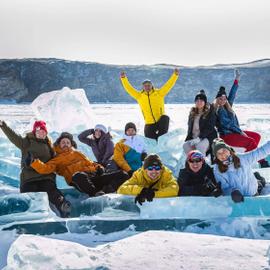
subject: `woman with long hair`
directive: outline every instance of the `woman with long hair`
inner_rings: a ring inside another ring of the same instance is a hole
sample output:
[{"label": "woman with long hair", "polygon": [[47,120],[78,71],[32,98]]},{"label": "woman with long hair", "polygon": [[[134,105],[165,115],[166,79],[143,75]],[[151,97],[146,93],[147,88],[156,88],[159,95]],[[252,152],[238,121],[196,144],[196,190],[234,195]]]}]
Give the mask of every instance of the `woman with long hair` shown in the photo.
[{"label": "woman with long hair", "polygon": [[264,178],[260,176],[258,172],[253,173],[252,169],[252,165],[259,160],[270,154],[270,141],[255,150],[251,151],[247,153],[235,153],[235,151],[221,139],[215,139],[212,145],[212,148],[215,159],[214,172],[215,178],[217,182],[220,182],[222,190],[224,195],[231,195],[233,202],[240,202],[244,200],[244,196],[252,196],[256,195],[260,193],[265,184]]},{"label": "woman with long hair", "polygon": [[215,128],[216,120],[216,115],[213,106],[207,102],[207,97],[204,90],[200,90],[200,92],[196,95],[194,100],[195,104],[191,109],[188,120],[188,132],[184,145],[183,143],[183,148],[186,154],[186,155],[192,150],[198,149],[205,157],[214,139],[217,138],[217,133]]},{"label": "woman with long hair", "polygon": [[[261,138],[260,134],[252,131],[243,130],[241,129],[235,112],[232,107],[237,93],[240,76],[239,70],[235,70],[235,79],[232,87],[230,91],[228,97],[224,86],[221,86],[217,94],[214,102],[214,106],[216,111],[217,119],[217,126],[218,132],[221,138],[229,145],[233,147],[240,147],[245,148],[245,152],[251,151],[257,148]],[[261,167],[268,167],[268,164],[266,160],[259,160]]]}]

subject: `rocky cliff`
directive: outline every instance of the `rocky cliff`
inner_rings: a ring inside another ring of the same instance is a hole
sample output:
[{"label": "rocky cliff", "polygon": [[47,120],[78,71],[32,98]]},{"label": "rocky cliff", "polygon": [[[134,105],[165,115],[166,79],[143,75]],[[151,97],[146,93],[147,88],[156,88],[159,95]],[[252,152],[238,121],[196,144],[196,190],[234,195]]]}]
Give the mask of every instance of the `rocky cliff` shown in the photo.
[{"label": "rocky cliff", "polygon": [[[141,82],[146,78],[150,79],[156,87],[160,87],[169,78],[175,67],[163,64],[150,66],[120,66],[86,62],[69,61],[56,59],[21,59],[8,60],[2,59],[0,62],[0,101],[29,102],[36,98],[39,94],[53,90],[60,89],[65,86],[72,88],[82,88],[85,90],[90,102],[133,102],[133,99],[125,92],[120,83],[119,76],[121,70],[125,70],[131,83],[139,90],[141,87]],[[193,102],[195,93],[201,89],[205,89],[210,101],[213,99],[220,85],[224,85],[228,90],[233,82],[234,75],[233,70],[236,68],[240,69],[242,75],[239,90],[237,97],[237,102],[270,102],[270,60],[266,59],[244,64],[221,65],[198,67],[178,67],[181,73],[180,77],[175,86],[166,98],[167,103],[189,102]]]}]

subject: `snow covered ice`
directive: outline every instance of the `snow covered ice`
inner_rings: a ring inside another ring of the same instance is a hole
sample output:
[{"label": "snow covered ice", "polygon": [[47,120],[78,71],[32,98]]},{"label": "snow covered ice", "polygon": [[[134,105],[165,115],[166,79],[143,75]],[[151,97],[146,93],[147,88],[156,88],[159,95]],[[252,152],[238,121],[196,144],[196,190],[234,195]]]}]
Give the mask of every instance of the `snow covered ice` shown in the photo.
[{"label": "snow covered ice", "polygon": [[233,269],[268,269],[268,258],[267,254],[270,241],[260,240],[253,240],[201,235],[189,234],[185,234],[174,232],[162,232],[151,231],[132,236],[113,243],[102,245],[96,248],[82,246],[82,245],[65,241],[48,239],[38,236],[29,236],[23,235],[18,238],[11,247],[8,254],[8,265],[4,270],[23,269],[48,269],[48,261],[51,269],[157,269]]},{"label": "snow covered ice", "polygon": [[[68,219],[61,219],[51,210],[46,193],[19,194],[20,152],[0,131],[0,237],[2,241],[0,248],[0,268],[7,265],[6,269],[26,269],[32,263],[34,269],[45,269],[47,260],[61,268],[79,258],[89,264],[85,267],[102,265],[111,269],[123,269],[124,259],[116,261],[109,259],[107,263],[101,261],[100,256],[92,255],[99,251],[102,255],[112,245],[99,246],[105,242],[116,241],[109,257],[112,258],[121,253],[123,257],[129,258],[120,248],[122,244],[137,249],[137,241],[142,242],[152,236],[151,247],[157,246],[161,251],[153,249],[154,253],[163,252],[162,245],[166,245],[159,238],[167,239],[171,250],[175,250],[160,263],[160,270],[164,268],[176,254],[180,252],[181,243],[186,243],[191,236],[190,245],[201,245],[212,242],[214,248],[234,242],[230,249],[236,251],[239,245],[244,245],[243,253],[238,252],[238,258],[244,255],[243,263],[236,269],[257,269],[252,267],[245,268],[245,260],[249,258],[252,265],[267,265],[266,251],[269,245],[270,233],[270,186],[266,188],[262,197],[246,198],[244,203],[234,204],[229,197],[213,198],[193,197],[157,199],[140,207],[134,204],[134,197],[112,194],[92,199],[69,188],[62,177],[57,177],[58,185],[73,204],[72,217]],[[35,119],[44,119],[48,124],[50,134],[54,140],[63,131],[69,131],[73,133],[80,150],[94,160],[94,155],[89,147],[78,142],[76,134],[101,122],[110,129],[115,143],[122,137],[125,124],[132,121],[137,125],[139,134],[143,134],[143,120],[137,104],[98,104],[90,105],[83,90],[71,90],[66,88],[41,95],[30,105],[1,105],[0,119],[6,120],[11,127],[21,134],[30,130]],[[182,150],[182,145],[186,135],[188,113],[191,105],[166,104],[166,110],[171,119],[170,132],[159,138],[158,143],[150,139],[145,139],[147,153],[158,153],[166,165],[171,168],[176,176],[183,165],[185,157]],[[242,127],[257,131],[262,134],[262,143],[270,138],[270,105],[239,105],[235,104],[235,109]],[[236,256],[231,262],[223,259],[232,255],[218,251],[224,262],[228,263],[227,269],[235,269]],[[254,164],[254,169],[258,171],[270,181],[270,169],[259,169]],[[208,236],[188,234],[172,233],[167,231],[182,231],[192,233],[207,234]],[[263,240],[234,239],[221,237],[221,235]],[[43,234],[46,238],[29,235],[18,236],[23,233],[32,234]],[[198,269],[195,260],[194,265],[182,265],[190,269]],[[71,252],[79,249],[78,253],[65,253],[65,244]],[[36,251],[40,260],[30,261]],[[159,232],[151,232],[137,234],[149,230],[159,230]],[[171,265],[171,269],[179,269],[179,265]],[[62,244],[52,238],[65,240]],[[70,242],[77,242],[89,247],[82,246]],[[142,254],[148,254],[146,249],[142,249]],[[89,246],[98,246],[92,251]],[[215,234],[216,238],[208,234]],[[127,237],[136,234],[133,238]],[[94,261],[91,256],[97,257]]]}]

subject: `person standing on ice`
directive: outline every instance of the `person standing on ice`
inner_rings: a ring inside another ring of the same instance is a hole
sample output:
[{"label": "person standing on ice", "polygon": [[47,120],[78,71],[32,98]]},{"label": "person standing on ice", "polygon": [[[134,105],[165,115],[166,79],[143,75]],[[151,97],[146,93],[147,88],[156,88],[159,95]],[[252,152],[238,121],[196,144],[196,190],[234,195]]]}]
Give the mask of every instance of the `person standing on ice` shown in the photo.
[{"label": "person standing on ice", "polygon": [[46,124],[44,121],[35,121],[32,132],[27,133],[25,137],[23,137],[14,132],[5,122],[0,120],[0,126],[2,130],[11,142],[17,147],[21,150],[21,156],[22,154],[21,163],[20,186],[20,193],[33,192],[47,192],[49,200],[59,211],[61,216],[65,217],[69,216],[71,209],[70,202],[65,199],[65,198],[56,185],[56,175],[52,172],[44,174],[40,174],[30,167],[27,161],[30,154],[33,158],[41,160],[42,162],[46,162],[52,159],[55,155],[55,154],[50,138],[46,135],[48,135]]},{"label": "person standing on ice", "polygon": [[178,196],[213,196],[217,197],[223,194],[220,187],[216,182],[213,172],[212,168],[205,162],[205,157],[199,150],[193,150],[188,153],[185,165],[185,168],[181,169],[177,180],[179,185],[181,188]]},{"label": "person standing on ice", "polygon": [[109,165],[113,155],[114,150],[114,146],[111,135],[109,133],[104,125],[99,124],[97,125],[96,125],[94,129],[88,129],[84,131],[78,135],[78,138],[81,142],[90,146],[96,158],[97,162],[107,169],[108,168],[105,167]]},{"label": "person standing on ice", "polygon": [[130,177],[132,176],[134,172],[142,166],[142,162],[146,155],[145,145],[143,139],[136,135],[137,129],[135,123],[130,122],[125,125],[125,133],[122,140],[121,140],[115,145],[113,159],[118,167],[125,172],[127,172]]},{"label": "person standing on ice", "polygon": [[164,98],[174,86],[179,76],[179,70],[175,68],[174,72],[168,81],[159,89],[155,88],[150,80],[146,80],[142,82],[143,89],[140,91],[136,90],[129,82],[125,72],[121,72],[121,81],[124,88],[130,96],[134,98],[138,102],[145,120],[145,124],[144,131],[145,137],[154,139],[158,140],[158,137],[168,132],[169,126],[169,116],[165,115],[164,104]]},{"label": "person standing on ice", "polygon": [[126,180],[128,179],[128,175],[120,171],[108,174],[104,173],[104,169],[103,166],[90,160],[82,153],[76,149],[77,145],[73,138],[72,134],[63,131],[54,144],[54,146],[56,153],[56,157],[45,163],[38,159],[31,158],[31,167],[39,173],[42,174],[46,174],[55,172],[64,177],[68,185],[74,186],[78,190],[91,196],[104,195],[102,194],[115,192],[120,185]]},{"label": "person standing on ice", "polygon": [[262,190],[265,185],[265,179],[260,176],[258,172],[252,173],[252,166],[254,163],[270,154],[270,141],[258,148],[252,151],[246,153],[238,154],[234,152],[234,150],[221,139],[215,139],[212,145],[212,148],[215,159],[214,172],[215,177],[217,182],[221,184],[221,187],[224,195],[231,195],[233,202],[239,202],[244,201],[244,196],[254,196],[261,193]]},{"label": "person standing on ice", "polygon": [[161,160],[159,156],[155,154],[150,154],[145,158],[143,166],[138,170],[134,173],[132,177],[121,185],[117,191],[118,194],[131,195],[135,195],[135,203],[139,203],[140,205],[147,200],[149,202],[153,200],[153,198],[172,197],[178,196],[179,187],[172,173],[168,168],[163,165]]},{"label": "person standing on ice", "polygon": [[217,132],[215,128],[216,122],[216,116],[215,111],[212,105],[207,102],[207,97],[204,90],[200,90],[200,92],[196,95],[194,100],[195,104],[191,109],[188,120],[188,130],[186,139],[184,145],[183,143],[183,148],[186,154],[186,155],[192,150],[197,149],[205,156],[209,149],[214,139],[217,138]]},{"label": "person standing on ice", "polygon": [[[240,77],[240,72],[237,70],[235,70],[235,79],[232,87],[230,91],[228,97],[225,88],[226,87],[221,86],[217,94],[214,102],[214,106],[216,111],[217,117],[217,126],[218,132],[221,138],[229,145],[233,147],[241,147],[245,148],[245,151],[248,152],[257,148],[261,138],[260,134],[250,131],[244,131],[241,129],[236,115],[232,108],[236,95],[238,88]],[[261,167],[270,167],[265,159],[259,161]]]}]

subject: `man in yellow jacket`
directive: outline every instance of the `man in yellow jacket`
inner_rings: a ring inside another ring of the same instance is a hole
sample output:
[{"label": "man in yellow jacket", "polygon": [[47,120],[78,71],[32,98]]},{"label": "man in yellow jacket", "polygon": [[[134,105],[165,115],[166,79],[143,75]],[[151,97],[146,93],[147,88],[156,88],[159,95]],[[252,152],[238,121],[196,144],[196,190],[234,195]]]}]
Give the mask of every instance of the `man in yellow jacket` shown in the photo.
[{"label": "man in yellow jacket", "polygon": [[178,195],[179,187],[176,180],[169,169],[163,165],[159,156],[155,154],[150,154],[145,158],[143,167],[136,171],[130,179],[125,182],[118,188],[117,193],[127,195],[136,195],[135,201],[142,205],[145,200],[150,201],[154,198],[169,197],[174,197]]},{"label": "man in yellow jacket", "polygon": [[165,115],[164,104],[164,98],[169,92],[175,84],[179,76],[179,70],[175,68],[174,72],[168,81],[159,89],[155,88],[150,80],[146,80],[142,82],[143,88],[141,91],[136,90],[129,82],[125,72],[121,72],[121,81],[124,88],[130,96],[134,98],[138,102],[145,120],[145,126],[144,131],[145,137],[149,138],[158,139],[158,137],[168,132],[169,124],[169,116]]}]

